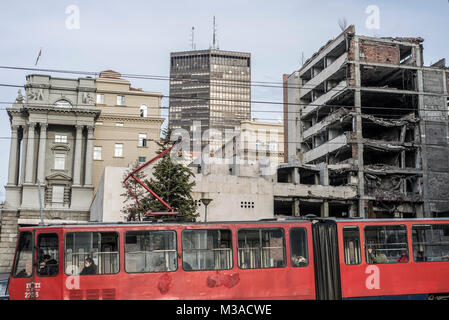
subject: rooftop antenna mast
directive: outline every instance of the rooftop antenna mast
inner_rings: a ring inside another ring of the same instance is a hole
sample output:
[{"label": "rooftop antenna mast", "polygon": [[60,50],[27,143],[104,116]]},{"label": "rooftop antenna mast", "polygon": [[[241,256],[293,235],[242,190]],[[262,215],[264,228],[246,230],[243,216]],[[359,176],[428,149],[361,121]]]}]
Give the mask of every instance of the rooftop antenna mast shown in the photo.
[{"label": "rooftop antenna mast", "polygon": [[192,26],[191,35],[191,44],[192,50],[196,50],[196,46],[194,42],[194,28],[195,30],[194,26]]},{"label": "rooftop antenna mast", "polygon": [[216,28],[215,15],[213,18],[213,49],[218,49],[218,47],[216,45]]}]

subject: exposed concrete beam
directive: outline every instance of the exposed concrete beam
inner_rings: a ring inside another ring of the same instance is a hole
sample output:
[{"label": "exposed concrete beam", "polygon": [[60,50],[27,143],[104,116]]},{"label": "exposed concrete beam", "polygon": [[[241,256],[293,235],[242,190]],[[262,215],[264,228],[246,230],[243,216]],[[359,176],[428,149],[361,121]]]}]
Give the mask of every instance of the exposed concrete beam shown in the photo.
[{"label": "exposed concrete beam", "polygon": [[345,53],[342,55],[330,65],[319,73],[318,75],[314,77],[301,87],[299,91],[299,95],[300,99],[310,92],[314,88],[325,81],[327,79],[334,74],[339,71],[346,62],[349,53]]},{"label": "exposed concrete beam", "polygon": [[305,153],[304,152],[303,159],[303,163],[307,163],[317,159],[325,155],[335,151],[347,145],[348,143],[348,139],[346,134],[343,134],[323,144],[316,148]]},{"label": "exposed concrete beam", "polygon": [[343,116],[349,113],[348,112],[345,108],[341,108],[328,116],[324,119],[316,124],[305,131],[303,133],[303,140],[306,140],[315,135],[320,133],[330,125],[336,122],[343,121]]},{"label": "exposed concrete beam", "polygon": [[330,100],[336,98],[336,97],[344,92],[346,88],[349,88],[346,80],[343,80],[335,87],[326,93],[322,95],[314,101],[302,109],[302,113],[301,118],[303,119],[310,115],[311,113],[316,111],[324,105]]},{"label": "exposed concrete beam", "polygon": [[274,197],[287,197],[291,198],[300,197],[305,198],[328,199],[337,199],[344,200],[355,199],[357,196],[357,188],[354,186],[333,186],[311,185],[298,185],[282,183],[276,183],[274,186]]}]

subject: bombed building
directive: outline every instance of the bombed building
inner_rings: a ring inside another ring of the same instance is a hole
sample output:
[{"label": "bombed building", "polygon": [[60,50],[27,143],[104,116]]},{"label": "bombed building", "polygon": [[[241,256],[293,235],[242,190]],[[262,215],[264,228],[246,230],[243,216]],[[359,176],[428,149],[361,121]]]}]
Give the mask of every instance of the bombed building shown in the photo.
[{"label": "bombed building", "polygon": [[[376,38],[357,35],[354,26],[350,26],[336,38],[330,41],[304,63],[300,69],[284,77],[284,122],[286,139],[284,148],[289,165],[305,172],[306,176],[298,178],[308,184],[319,183],[319,168],[326,168],[329,186],[356,186],[358,195],[354,203],[347,203],[349,216],[369,218],[418,217],[432,217],[449,216],[449,183],[448,110],[449,72],[444,59],[430,66],[423,66],[423,38]],[[299,199],[300,203],[308,200]]]}]

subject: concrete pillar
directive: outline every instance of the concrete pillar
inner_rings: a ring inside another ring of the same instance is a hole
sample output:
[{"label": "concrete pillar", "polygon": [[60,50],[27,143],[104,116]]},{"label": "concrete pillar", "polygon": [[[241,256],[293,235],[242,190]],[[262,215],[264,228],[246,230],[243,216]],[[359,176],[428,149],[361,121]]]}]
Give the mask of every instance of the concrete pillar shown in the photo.
[{"label": "concrete pillar", "polygon": [[76,128],[75,149],[75,156],[73,172],[73,184],[76,186],[80,186],[81,182],[81,166],[82,144],[82,134],[83,126],[77,124]]},{"label": "concrete pillar", "polygon": [[28,139],[26,163],[25,178],[25,183],[34,183],[34,176],[33,178],[34,170],[34,157],[35,135],[35,122],[31,122],[27,125],[29,126],[28,131]]},{"label": "concrete pillar", "polygon": [[85,169],[86,167],[85,174],[85,185],[90,186],[92,185],[92,176],[93,156],[93,145],[94,133],[93,135],[94,130],[93,126],[88,126],[87,129],[88,129],[87,140],[86,150]]},{"label": "concrete pillar", "polygon": [[299,217],[300,215],[300,203],[299,199],[293,199],[292,206],[293,206],[292,209],[292,215],[296,217]]},{"label": "concrete pillar", "polygon": [[324,201],[321,206],[321,217],[329,217],[329,205],[328,201]]},{"label": "concrete pillar", "polygon": [[11,128],[11,136],[10,153],[9,162],[8,181],[8,185],[17,185],[18,181],[19,156],[19,151],[18,144],[19,146],[18,135],[18,126],[16,125],[12,125]]},{"label": "concrete pillar", "polygon": [[320,185],[327,186],[329,185],[329,178],[328,167],[326,163],[321,163],[316,166],[320,169],[319,179],[320,177]]},{"label": "concrete pillar", "polygon": [[20,179],[20,184],[22,184],[25,182],[26,162],[27,153],[28,137],[28,129],[27,125],[22,125],[22,133],[21,152],[21,160]]},{"label": "concrete pillar", "polygon": [[44,183],[45,175],[45,164],[46,152],[47,132],[47,128],[48,124],[46,123],[41,123],[40,126],[39,148],[38,163],[38,170],[37,177],[39,180],[42,185]]},{"label": "concrete pillar", "polygon": [[292,175],[292,183],[296,185],[299,184],[300,184],[300,176],[299,169],[300,168],[297,167],[293,168]]}]

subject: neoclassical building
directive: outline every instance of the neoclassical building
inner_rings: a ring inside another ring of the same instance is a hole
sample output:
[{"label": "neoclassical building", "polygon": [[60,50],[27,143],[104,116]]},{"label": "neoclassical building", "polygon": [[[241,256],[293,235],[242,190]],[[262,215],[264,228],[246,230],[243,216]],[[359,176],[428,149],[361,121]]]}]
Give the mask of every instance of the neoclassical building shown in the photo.
[{"label": "neoclassical building", "polygon": [[37,224],[40,220],[39,183],[44,221],[55,220],[62,222],[89,221],[89,210],[93,196],[93,170],[94,126],[100,114],[95,104],[95,79],[91,78],[66,79],[42,75],[33,74],[26,77],[25,96],[19,91],[15,102],[12,107],[7,109],[11,125],[11,138],[8,181],[6,188],[5,206],[2,212],[2,225],[0,237],[0,272],[9,272],[16,243],[17,226]]}]

